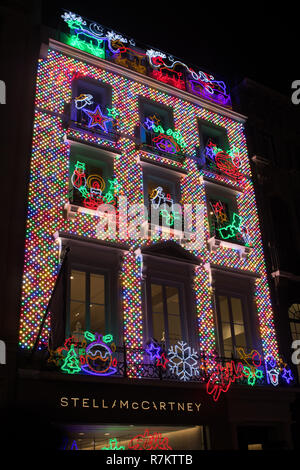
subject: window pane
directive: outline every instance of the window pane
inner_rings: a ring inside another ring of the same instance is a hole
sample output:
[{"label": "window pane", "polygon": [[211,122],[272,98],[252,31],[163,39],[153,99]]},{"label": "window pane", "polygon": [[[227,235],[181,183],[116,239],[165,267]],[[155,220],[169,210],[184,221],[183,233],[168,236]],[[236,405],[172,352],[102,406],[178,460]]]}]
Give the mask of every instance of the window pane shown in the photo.
[{"label": "window pane", "polygon": [[233,321],[235,323],[244,323],[242,305],[242,303],[240,298],[237,298],[231,297],[231,305],[232,309]]},{"label": "window pane", "polygon": [[231,354],[232,350],[232,337],[230,324],[226,323],[223,323],[222,326],[223,341],[224,347],[224,352],[225,356],[227,356]]},{"label": "window pane", "polygon": [[165,289],[166,289],[167,305],[167,309],[169,314],[173,314],[180,315],[179,298],[178,288],[174,287],[166,286]]},{"label": "window pane", "polygon": [[153,338],[159,342],[160,342],[165,335],[164,318],[163,313],[155,313],[152,315],[153,327]]},{"label": "window pane", "polygon": [[85,303],[81,302],[71,301],[70,304],[70,331],[72,336],[75,331],[75,333],[77,332],[85,329],[85,309],[86,307]]},{"label": "window pane", "polygon": [[169,343],[174,345],[177,341],[182,340],[181,324],[179,315],[169,315],[168,318],[169,338]]},{"label": "window pane", "polygon": [[90,307],[90,328],[93,332],[97,332],[102,334],[111,333],[106,331],[105,318],[105,309],[104,305],[91,304]]},{"label": "window pane", "polygon": [[85,302],[86,298],[86,276],[85,272],[77,271],[78,270],[73,270],[71,271],[70,282],[71,287],[70,290],[70,298],[73,300],[77,300]]},{"label": "window pane", "polygon": [[104,305],[105,303],[105,279],[104,275],[92,274],[91,272],[90,277],[90,300],[91,304],[95,304],[93,303]]},{"label": "window pane", "polygon": [[152,312],[163,312],[163,299],[162,286],[157,284],[151,284],[151,288],[152,308]]},{"label": "window pane", "polygon": [[236,324],[234,325],[235,343],[236,347],[241,347],[246,348],[246,340],[244,328],[244,325]]},{"label": "window pane", "polygon": [[218,296],[219,302],[220,311],[221,319],[222,322],[226,321],[230,321],[228,304],[227,297],[223,296]]}]

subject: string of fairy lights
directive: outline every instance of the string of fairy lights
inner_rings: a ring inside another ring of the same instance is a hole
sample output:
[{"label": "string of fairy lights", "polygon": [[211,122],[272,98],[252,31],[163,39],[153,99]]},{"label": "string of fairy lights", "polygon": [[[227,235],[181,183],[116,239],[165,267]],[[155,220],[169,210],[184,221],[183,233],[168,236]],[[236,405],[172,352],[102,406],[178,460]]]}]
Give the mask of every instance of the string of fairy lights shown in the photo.
[{"label": "string of fairy lights", "polygon": [[[64,219],[63,206],[68,203],[70,139],[79,139],[87,144],[100,145],[109,149],[113,147],[119,152],[114,162],[114,175],[128,199],[128,204],[144,203],[143,172],[139,158],[147,153],[136,147],[134,140],[135,127],[139,124],[139,98],[143,97],[171,108],[174,115],[174,128],[183,136],[186,146],[184,153],[189,157],[182,163],[153,153],[149,158],[179,169],[184,168],[187,173],[181,180],[181,204],[202,204],[206,208],[205,187],[202,176],[208,176],[211,180],[228,182],[225,174],[221,176],[198,168],[194,159],[199,141],[197,120],[202,119],[224,128],[227,132],[230,147],[238,147],[241,164],[240,171],[245,176],[243,190],[237,197],[238,211],[246,222],[253,245],[248,258],[240,258],[236,250],[222,247],[210,253],[205,244],[192,249],[193,253],[201,259],[201,266],[195,268],[194,286],[199,330],[199,349],[212,354],[216,346],[216,334],[214,324],[214,312],[209,273],[203,266],[210,263],[257,273],[255,297],[258,313],[263,352],[278,358],[278,351],[257,211],[243,127],[241,123],[150,87],[105,70],[59,52],[49,49],[47,58],[40,59],[37,77],[34,129],[31,163],[23,284],[22,307],[20,326],[20,347],[27,349],[32,349],[53,288],[59,267],[58,247],[53,236],[55,232],[62,231],[84,238],[96,239],[100,237],[97,229],[98,215],[89,213],[80,213],[73,219]],[[65,128],[62,119],[66,103],[72,103],[72,81],[74,77],[87,78],[112,86],[112,107],[118,111],[121,138],[115,142],[107,141],[103,136],[83,130]],[[124,340],[128,347],[128,365],[131,376],[135,377],[139,375],[137,364],[141,358],[137,350],[143,348],[143,320],[142,287],[139,261],[134,252],[137,248],[164,240],[164,234],[151,239],[125,240],[130,246],[129,252],[124,255],[121,275],[124,330]],[[47,321],[41,335],[40,344],[47,344],[50,325]],[[208,214],[205,208],[204,217],[204,239],[209,237]],[[118,233],[113,241],[125,241]],[[238,185],[230,180],[231,186]]]}]

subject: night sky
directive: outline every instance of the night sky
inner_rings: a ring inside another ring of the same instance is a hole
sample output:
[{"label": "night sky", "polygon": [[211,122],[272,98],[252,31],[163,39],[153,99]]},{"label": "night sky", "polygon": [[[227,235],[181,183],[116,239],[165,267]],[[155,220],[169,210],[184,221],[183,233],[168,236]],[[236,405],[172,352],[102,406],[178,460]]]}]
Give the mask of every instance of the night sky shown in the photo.
[{"label": "night sky", "polygon": [[240,81],[243,77],[247,77],[289,96],[291,95],[291,82],[300,78],[299,55],[300,6],[289,6],[285,3],[264,5],[263,2],[232,2],[228,3],[208,2],[151,2],[147,1],[136,3],[92,0],[59,2],[55,0],[45,3],[43,16],[49,23],[57,19],[61,8],[68,9],[147,45],[181,59],[188,64],[195,65],[220,77],[231,86]]}]

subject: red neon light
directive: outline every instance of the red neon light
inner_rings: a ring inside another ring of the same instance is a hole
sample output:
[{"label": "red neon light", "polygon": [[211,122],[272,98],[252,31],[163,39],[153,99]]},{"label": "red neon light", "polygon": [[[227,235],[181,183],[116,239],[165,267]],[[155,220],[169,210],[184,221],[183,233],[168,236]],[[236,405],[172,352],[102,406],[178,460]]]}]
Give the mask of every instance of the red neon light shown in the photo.
[{"label": "red neon light", "polygon": [[162,437],[161,433],[155,431],[153,434],[149,434],[149,430],[145,430],[144,434],[140,434],[132,438],[128,445],[128,448],[134,450],[172,450],[168,443],[168,437]]},{"label": "red neon light", "polygon": [[226,364],[223,368],[221,364],[217,364],[217,369],[210,377],[207,383],[206,387],[207,393],[212,395],[215,402],[219,399],[221,392],[226,393],[229,389],[230,385],[237,379],[244,377],[244,371],[243,364],[240,362],[236,364],[232,361]]}]

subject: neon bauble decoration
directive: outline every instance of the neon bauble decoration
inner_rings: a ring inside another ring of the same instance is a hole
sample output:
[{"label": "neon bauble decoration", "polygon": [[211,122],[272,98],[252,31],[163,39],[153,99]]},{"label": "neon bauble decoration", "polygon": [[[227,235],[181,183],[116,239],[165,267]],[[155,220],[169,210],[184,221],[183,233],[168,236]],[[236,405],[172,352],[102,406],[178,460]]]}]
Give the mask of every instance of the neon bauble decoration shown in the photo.
[{"label": "neon bauble decoration", "polygon": [[170,347],[168,351],[169,365],[171,372],[175,374],[180,380],[187,381],[191,379],[194,375],[199,375],[199,367],[198,360],[199,358],[197,352],[192,348],[182,341],[178,341],[176,345]]},{"label": "neon bauble decoration", "polygon": [[103,340],[101,335],[96,333],[94,341],[86,348],[85,355],[85,365],[82,366],[82,371],[86,373],[91,375],[104,376],[112,375],[117,372],[116,365],[116,360],[112,358],[112,351],[107,344]]}]

